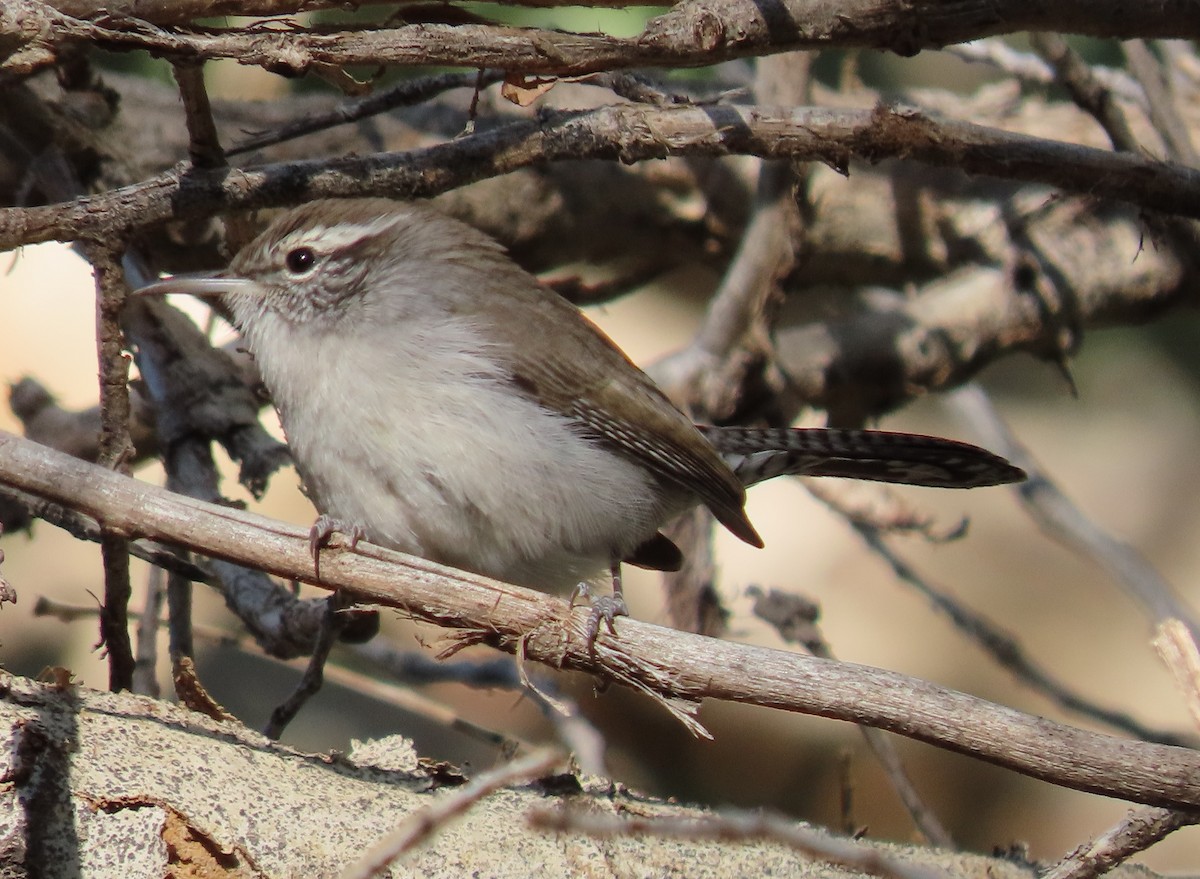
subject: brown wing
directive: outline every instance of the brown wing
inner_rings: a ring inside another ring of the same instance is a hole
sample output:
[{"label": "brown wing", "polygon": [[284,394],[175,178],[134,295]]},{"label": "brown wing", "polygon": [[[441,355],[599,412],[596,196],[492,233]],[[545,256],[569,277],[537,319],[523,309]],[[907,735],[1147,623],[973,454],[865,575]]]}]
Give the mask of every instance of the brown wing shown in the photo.
[{"label": "brown wing", "polygon": [[[745,542],[761,547],[763,542],[744,513],[745,490],[726,463],[695,428],[692,423],[614,343],[575,307],[539,284],[535,279],[502,257],[491,268],[506,275],[504,284],[497,284],[494,272],[480,281],[503,293],[485,300],[484,310],[493,313],[489,324],[500,329],[499,341],[510,349],[514,382],[544,405],[577,418],[596,439],[623,456],[638,461],[659,478],[699,497],[723,525]],[[536,355],[529,340],[538,339]]]}]

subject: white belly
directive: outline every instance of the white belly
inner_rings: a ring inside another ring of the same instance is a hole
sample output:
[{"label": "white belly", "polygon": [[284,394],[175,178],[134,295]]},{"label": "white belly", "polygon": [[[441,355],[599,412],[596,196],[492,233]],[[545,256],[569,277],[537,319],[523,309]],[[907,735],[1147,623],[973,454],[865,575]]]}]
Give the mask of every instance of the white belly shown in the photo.
[{"label": "white belly", "polygon": [[479,349],[470,339],[446,339],[444,327],[438,340],[455,354],[442,356],[436,346],[421,346],[421,360],[395,350],[391,364],[361,363],[353,348],[290,344],[290,351],[303,350],[307,369],[321,373],[316,392],[301,400],[267,374],[298,467],[317,509],[349,525],[361,525],[370,541],[494,577],[541,589],[565,589],[603,570],[653,534],[673,510],[664,509],[646,471],[578,434],[571,421],[521,395],[483,358],[458,354]]}]

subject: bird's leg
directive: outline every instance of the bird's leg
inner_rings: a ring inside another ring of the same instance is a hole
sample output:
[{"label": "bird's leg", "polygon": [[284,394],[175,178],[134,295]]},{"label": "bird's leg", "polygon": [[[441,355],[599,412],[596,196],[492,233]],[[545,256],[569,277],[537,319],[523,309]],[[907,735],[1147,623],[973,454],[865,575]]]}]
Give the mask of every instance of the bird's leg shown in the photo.
[{"label": "bird's leg", "polygon": [[311,526],[309,534],[309,548],[314,561],[314,575],[318,581],[320,577],[320,551],[330,545],[330,538],[335,533],[342,533],[347,539],[347,548],[353,550],[359,541],[365,537],[365,531],[362,525],[354,524],[348,524],[326,514],[321,514]]}]

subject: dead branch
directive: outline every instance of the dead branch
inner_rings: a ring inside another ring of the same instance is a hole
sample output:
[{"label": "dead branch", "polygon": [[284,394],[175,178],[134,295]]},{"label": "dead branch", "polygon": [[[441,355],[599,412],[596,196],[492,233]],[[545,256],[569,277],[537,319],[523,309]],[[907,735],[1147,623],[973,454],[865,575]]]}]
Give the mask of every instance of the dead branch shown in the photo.
[{"label": "dead branch", "polygon": [[[1126,741],[1060,725],[893,672],[705,638],[623,618],[616,636],[603,634],[591,650],[586,635],[587,609],[570,612],[560,599],[468,574],[366,544],[354,550],[322,553],[322,587],[347,590],[355,599],[403,609],[416,618],[462,631],[458,643],[485,643],[558,668],[585,671],[658,697],[685,718],[706,698],[724,699],[845,720],[892,731],[1065,786],[1147,804],[1187,810],[1200,808],[1200,754],[1189,749]],[[245,512],[207,504],[103,470],[9,434],[0,434],[0,481],[86,512],[117,533],[147,536],[296,580],[314,579],[307,531]]]},{"label": "dead branch", "polygon": [[571,75],[642,66],[694,67],[748,55],[833,47],[887,49],[904,56],[954,43],[1021,31],[1054,31],[1102,37],[1195,38],[1200,32],[1187,0],[1169,0],[1135,11],[1113,0],[1103,4],[1079,0],[1047,6],[1032,0],[944,4],[935,0],[882,5],[874,0],[854,0],[833,5],[784,0],[768,14],[750,0],[698,0],[681,4],[648,22],[643,33],[633,39],[487,24],[422,23],[396,27],[344,27],[330,34],[282,19],[248,31],[240,29],[172,30],[138,18],[102,18],[95,21],[72,17],[38,0],[10,0],[0,10],[0,37],[11,46],[0,70],[23,74],[54,61],[63,42],[84,41],[113,50],[142,50],[196,60],[227,58],[296,77],[312,69],[360,64],[431,65],[505,69],[512,72]]},{"label": "dead branch", "polygon": [[128,187],[58,205],[6,209],[0,213],[0,250],[47,240],[101,239],[165,220],[297,203],[316,198],[388,194],[394,197],[428,197],[464,184],[544,162],[571,159],[618,159],[629,162],[674,155],[715,156],[735,154],[825,162],[844,168],[852,157],[874,162],[897,156],[979,174],[1046,185],[1188,217],[1200,216],[1200,173],[1184,166],[1001,131],[960,121],[937,119],[914,108],[878,106],[871,110],[797,108],[612,105],[585,112],[548,113],[541,121],[515,123],[415,151],[288,163],[219,171],[179,168]]}]

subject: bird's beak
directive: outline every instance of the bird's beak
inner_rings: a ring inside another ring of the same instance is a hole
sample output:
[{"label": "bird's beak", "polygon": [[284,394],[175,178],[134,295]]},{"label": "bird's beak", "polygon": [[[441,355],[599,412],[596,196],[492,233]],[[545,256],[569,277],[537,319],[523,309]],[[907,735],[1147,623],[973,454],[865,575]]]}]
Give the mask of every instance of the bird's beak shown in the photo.
[{"label": "bird's beak", "polygon": [[258,283],[250,279],[215,275],[178,275],[167,279],[160,280],[142,287],[134,291],[134,295],[153,295],[186,294],[201,297],[219,297],[229,294],[260,295],[263,289]]}]

